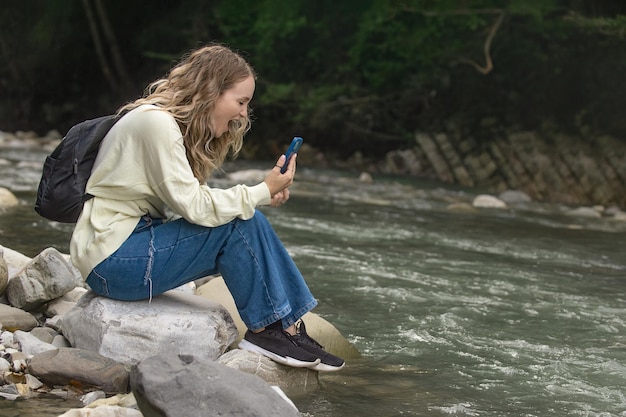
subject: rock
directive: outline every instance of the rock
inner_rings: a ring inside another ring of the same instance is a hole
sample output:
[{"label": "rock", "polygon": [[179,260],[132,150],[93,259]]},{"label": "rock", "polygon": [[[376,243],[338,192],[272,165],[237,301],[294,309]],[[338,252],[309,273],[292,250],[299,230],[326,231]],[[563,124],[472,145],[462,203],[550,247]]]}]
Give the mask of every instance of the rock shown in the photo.
[{"label": "rock", "polygon": [[13,401],[14,400],[21,397],[21,395],[16,385],[17,384],[8,384],[0,386],[0,397]]},{"label": "rock", "polygon": [[56,336],[55,336],[51,343],[53,345],[57,347],[71,347],[71,345],[67,339],[62,335],[58,335]]},{"label": "rock", "polygon": [[7,357],[7,361],[10,365],[8,371],[2,375],[2,379],[4,384],[22,384],[26,382],[25,373],[19,373],[13,372],[13,366],[11,363],[12,359],[6,355]]},{"label": "rock", "polygon": [[9,277],[8,266],[1,253],[0,256],[0,295],[3,295],[6,289],[8,283]]},{"label": "rock", "polygon": [[[324,346],[328,352],[346,359],[359,358],[360,354],[356,348],[347,340],[340,333],[333,325],[315,313],[309,312],[302,317],[306,325],[308,334]],[[229,312],[236,324],[239,332],[239,337],[231,346],[234,348],[243,337],[246,331],[246,327],[239,315],[232,297],[226,286],[222,277],[217,277],[197,289],[196,294],[214,301],[224,306]]]},{"label": "rock", "polygon": [[179,354],[192,354],[212,360],[217,359],[237,337],[237,330],[233,320],[225,308],[204,298],[178,291],[170,291],[149,301],[119,301],[96,296],[91,293],[84,296],[71,311],[66,314],[61,323],[62,333],[74,347],[90,350],[128,365],[134,364],[148,357],[164,352],[174,355]]},{"label": "rock", "polygon": [[82,296],[86,294],[89,290],[87,288],[81,287],[77,287],[66,293],[61,297],[62,300],[75,303],[79,301]]},{"label": "rock", "polygon": [[59,416],[60,417],[145,417],[139,410],[112,405],[99,406],[101,407],[91,408],[71,409]]},{"label": "rock", "polygon": [[57,347],[49,343],[44,342],[29,333],[19,330],[14,332],[14,337],[16,342],[20,344],[20,349],[24,354],[29,355],[33,355],[50,350],[56,350]]},{"label": "rock", "polygon": [[86,394],[81,397],[81,402],[86,405],[88,405],[92,403],[97,400],[106,398],[106,393],[98,390],[99,391],[93,391]]},{"label": "rock", "polygon": [[447,211],[458,213],[477,213],[478,211],[476,208],[471,205],[467,203],[464,203],[461,202],[457,203],[453,203],[449,204],[446,208]]},{"label": "rock", "polygon": [[601,212],[594,208],[590,207],[578,207],[580,208],[573,209],[566,212],[565,214],[569,216],[581,217],[592,218],[598,218],[602,217],[602,216]]},{"label": "rock", "polygon": [[59,348],[54,350],[38,353],[31,358],[28,364],[28,371],[47,385],[71,385],[83,389],[95,388],[110,393],[128,392],[128,385],[129,373],[123,365],[118,362],[94,352],[81,349],[69,348]]},{"label": "rock", "polygon": [[46,307],[44,314],[46,317],[63,316],[69,312],[73,308],[76,306],[76,302],[64,300],[62,296],[49,302]]},{"label": "rock", "polygon": [[359,177],[359,181],[363,183],[371,184],[373,183],[373,179],[372,175],[367,172],[362,172]]},{"label": "rock", "polygon": [[104,405],[126,407],[138,409],[137,402],[132,392],[129,393],[117,394],[116,395],[100,399],[97,399],[90,404],[90,407],[99,407]]},{"label": "rock", "polygon": [[301,416],[299,412],[259,377],[235,370],[218,363],[189,355],[178,355],[163,354],[146,359],[131,369],[130,384],[140,409],[145,416],[179,417],[177,416],[194,417],[232,416],[249,417]]},{"label": "rock", "polygon": [[7,265],[8,269],[8,274],[9,278],[13,277],[27,265],[32,259],[20,253],[9,248],[0,246],[3,252],[3,257]]},{"label": "rock", "polygon": [[512,204],[527,203],[533,201],[525,192],[516,190],[507,190],[499,194],[499,199],[503,201],[508,204]]},{"label": "rock", "polygon": [[36,390],[44,386],[44,384],[38,379],[34,376],[30,374],[24,374],[26,386],[27,385],[28,386],[30,390]]},{"label": "rock", "polygon": [[18,346],[15,342],[14,340],[14,336],[12,331],[3,331],[0,335],[0,344],[2,344],[3,345],[5,350],[8,348],[18,348]]},{"label": "rock", "polygon": [[80,400],[83,404],[88,405],[97,400],[102,400],[100,399],[106,398],[106,393],[103,391],[91,391],[81,397],[80,396]]},{"label": "rock", "polygon": [[12,371],[18,373],[23,377],[22,373],[27,367],[27,358],[26,354],[20,351],[13,351],[7,352],[9,356],[5,356],[12,364]]},{"label": "rock", "polygon": [[59,332],[60,334],[61,330],[60,325],[62,323],[62,319],[61,316],[55,316],[51,318],[46,318],[44,324],[47,327],[49,327]]},{"label": "rock", "polygon": [[77,273],[76,269],[70,266],[61,253],[53,248],[47,248],[40,253],[15,276],[10,280],[6,291],[8,300],[12,306],[29,311],[40,307],[47,302],[61,296],[82,284],[82,279]]},{"label": "rock", "polygon": [[17,330],[30,331],[38,325],[37,319],[31,314],[20,309],[3,304],[0,304],[0,323],[2,328],[13,332]]},{"label": "rock", "polygon": [[613,219],[615,220],[622,221],[626,221],[626,212],[620,211],[613,215]]},{"label": "rock", "polygon": [[11,191],[3,187],[0,187],[0,208],[7,208],[17,206],[19,203],[18,199],[15,196]]},{"label": "rock", "polygon": [[178,291],[193,295],[195,292],[196,286],[195,282],[189,282],[173,289],[173,291]]},{"label": "rock", "polygon": [[472,205],[475,207],[486,208],[507,208],[507,204],[503,201],[494,196],[482,194],[484,195],[479,195],[474,198]]},{"label": "rock", "polygon": [[54,337],[58,335],[58,332],[53,329],[49,327],[34,327],[30,332],[30,334],[36,337],[40,340],[46,343],[53,343]]},{"label": "rock", "polygon": [[271,385],[277,386],[288,393],[296,393],[300,394],[304,392],[315,391],[319,386],[319,372],[306,368],[298,368],[281,365],[262,355],[257,353],[239,349],[234,349],[221,356],[218,360],[218,362],[229,367],[254,375],[258,376]]}]

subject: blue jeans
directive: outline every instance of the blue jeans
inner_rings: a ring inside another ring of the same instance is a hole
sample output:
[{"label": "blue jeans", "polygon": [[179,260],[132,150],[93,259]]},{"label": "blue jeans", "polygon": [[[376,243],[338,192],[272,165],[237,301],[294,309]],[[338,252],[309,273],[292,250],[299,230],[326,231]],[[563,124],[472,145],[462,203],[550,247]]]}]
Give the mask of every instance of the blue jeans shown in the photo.
[{"label": "blue jeans", "polygon": [[160,220],[145,216],[140,220],[132,234],[118,250],[94,268],[87,278],[87,283],[96,294],[115,299],[127,301],[147,299],[194,280],[207,276],[220,273],[233,297],[241,318],[249,329],[256,330],[282,319],[284,329],[294,323],[317,304],[298,269],[264,215],[258,209],[251,220],[236,219],[222,226],[210,228],[192,224],[183,219],[165,223]]}]

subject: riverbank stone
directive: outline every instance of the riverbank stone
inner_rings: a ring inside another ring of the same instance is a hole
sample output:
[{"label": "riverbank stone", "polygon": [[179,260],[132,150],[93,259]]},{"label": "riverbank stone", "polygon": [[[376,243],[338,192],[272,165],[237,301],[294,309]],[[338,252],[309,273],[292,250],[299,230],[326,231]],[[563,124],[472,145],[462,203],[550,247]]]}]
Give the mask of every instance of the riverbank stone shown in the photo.
[{"label": "riverbank stone", "polygon": [[52,344],[53,340],[59,334],[55,330],[49,327],[41,326],[33,328],[30,332],[30,334],[36,337],[43,342]]},{"label": "riverbank stone", "polygon": [[78,286],[83,285],[82,279],[75,268],[70,265],[62,254],[53,248],[47,248],[35,257],[15,276],[10,279],[6,291],[7,299],[12,306],[29,311],[39,308],[49,301],[56,299]]},{"label": "riverbank stone", "polygon": [[17,206],[19,203],[18,199],[15,196],[11,191],[6,188],[2,187],[0,187],[0,208],[7,208]]},{"label": "riverbank stone", "polygon": [[269,384],[273,386],[277,386],[281,389],[288,395],[301,395],[307,393],[313,392],[319,388],[319,372],[306,368],[299,368],[282,365],[258,353],[239,349],[233,349],[222,356],[216,361],[231,368],[251,374],[260,377]]},{"label": "riverbank stone", "polygon": [[602,216],[601,211],[595,208],[591,207],[580,207],[566,211],[566,215],[571,216],[579,217],[594,218],[601,218]]},{"label": "riverbank stone", "polygon": [[529,203],[533,200],[525,192],[517,190],[506,190],[499,194],[498,198],[508,204],[518,204]]},{"label": "riverbank stone", "polygon": [[56,350],[57,347],[49,343],[44,342],[35,336],[27,332],[22,331],[18,330],[19,331],[14,332],[14,339],[20,346],[20,351],[27,355],[35,355],[35,354],[51,350]]},{"label": "riverbank stone", "polygon": [[0,249],[3,253],[3,258],[5,261],[7,266],[9,279],[15,275],[25,267],[32,259],[23,254],[12,249],[4,246],[0,245]]},{"label": "riverbank stone", "polygon": [[127,365],[132,365],[148,357],[164,352],[172,355],[181,354],[192,354],[212,360],[217,359],[237,337],[237,330],[234,322],[227,310],[219,304],[198,296],[179,291],[169,291],[150,300],[140,301],[119,301],[97,296],[91,290],[81,298],[74,308],[63,317],[60,324],[61,332],[74,347],[93,351]]},{"label": "riverbank stone", "polygon": [[112,405],[106,405],[94,408],[87,407],[79,409],[72,409],[57,417],[145,417],[140,410]]},{"label": "riverbank stone", "polygon": [[503,201],[497,197],[485,194],[477,195],[472,202],[472,206],[482,208],[491,208],[502,209],[507,208],[507,204]]},{"label": "riverbank stone", "polygon": [[30,313],[15,307],[0,303],[0,327],[11,332],[18,330],[26,331],[30,331],[38,325],[37,319]]},{"label": "riverbank stone", "polygon": [[177,417],[181,416],[190,417],[236,416],[243,417],[297,417],[302,416],[297,409],[274,389],[260,378],[228,367],[208,359],[187,355],[176,355],[164,353],[147,359],[132,367],[130,378],[130,385],[142,413],[146,416]]},{"label": "riverbank stone", "polygon": [[107,393],[113,393],[128,392],[129,373],[125,366],[114,360],[88,350],[72,348],[60,348],[36,354],[28,361],[28,371],[44,383],[50,386],[62,385],[60,386],[70,385],[83,389],[88,389],[92,388],[99,389]]},{"label": "riverbank stone", "polygon": [[0,297],[4,294],[6,287],[8,283],[9,275],[8,266],[5,260],[4,259],[4,251],[3,247],[0,246]]},{"label": "riverbank stone", "polygon": [[62,296],[47,303],[44,313],[45,317],[63,316],[72,309],[83,295],[89,291],[85,288],[81,287],[77,287],[72,290],[66,293]]}]

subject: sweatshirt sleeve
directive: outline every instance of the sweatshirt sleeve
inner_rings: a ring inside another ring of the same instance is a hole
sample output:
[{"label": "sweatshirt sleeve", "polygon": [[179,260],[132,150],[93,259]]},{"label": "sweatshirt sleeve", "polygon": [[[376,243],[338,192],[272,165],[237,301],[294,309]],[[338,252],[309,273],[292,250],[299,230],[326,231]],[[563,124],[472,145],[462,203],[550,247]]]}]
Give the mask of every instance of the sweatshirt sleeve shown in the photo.
[{"label": "sweatshirt sleeve", "polygon": [[156,196],[164,202],[170,209],[190,222],[209,227],[213,227],[225,224],[237,217],[244,219],[254,217],[255,207],[270,204],[271,196],[265,181],[255,186],[237,185],[227,189],[212,188],[199,182],[194,176],[186,156],[181,132],[173,117],[159,110],[145,111],[142,116],[144,129],[141,136],[145,147],[143,159],[147,179]]}]

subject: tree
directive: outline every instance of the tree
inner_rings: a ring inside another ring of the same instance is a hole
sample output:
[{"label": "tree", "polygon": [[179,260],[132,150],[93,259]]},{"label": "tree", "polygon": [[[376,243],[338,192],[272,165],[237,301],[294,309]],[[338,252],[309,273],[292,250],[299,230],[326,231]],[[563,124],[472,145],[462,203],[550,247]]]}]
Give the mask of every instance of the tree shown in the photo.
[{"label": "tree", "polygon": [[[97,56],[101,66],[104,75],[112,89],[119,95],[123,95],[123,92],[132,89],[132,82],[121,54],[117,39],[109,21],[106,11],[102,4],[102,0],[93,0],[94,4],[92,5],[89,0],[82,0],[82,4],[84,9]],[[103,33],[105,40],[103,41],[100,31]],[[108,50],[109,54],[107,57],[106,50]],[[94,5],[97,16],[94,13]],[[110,60],[113,66],[110,66]]]}]

